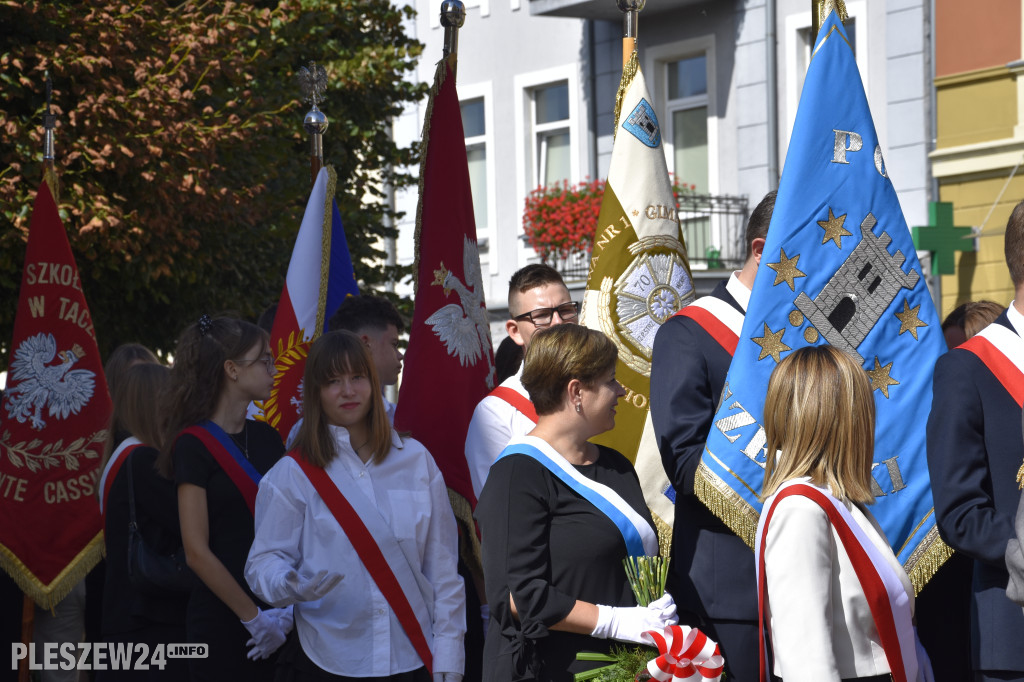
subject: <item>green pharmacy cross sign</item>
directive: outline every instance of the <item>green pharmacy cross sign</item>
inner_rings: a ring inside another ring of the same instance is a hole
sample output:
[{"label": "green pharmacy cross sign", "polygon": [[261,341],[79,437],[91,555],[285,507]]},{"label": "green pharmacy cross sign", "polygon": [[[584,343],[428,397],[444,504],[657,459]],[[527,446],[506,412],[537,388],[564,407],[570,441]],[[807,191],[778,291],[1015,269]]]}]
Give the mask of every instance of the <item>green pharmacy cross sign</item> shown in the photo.
[{"label": "green pharmacy cross sign", "polygon": [[932,251],[932,275],[946,275],[955,273],[954,251],[976,251],[973,231],[971,227],[954,226],[953,215],[953,204],[948,202],[929,202],[929,224],[925,226],[918,226],[911,228],[915,249]]}]

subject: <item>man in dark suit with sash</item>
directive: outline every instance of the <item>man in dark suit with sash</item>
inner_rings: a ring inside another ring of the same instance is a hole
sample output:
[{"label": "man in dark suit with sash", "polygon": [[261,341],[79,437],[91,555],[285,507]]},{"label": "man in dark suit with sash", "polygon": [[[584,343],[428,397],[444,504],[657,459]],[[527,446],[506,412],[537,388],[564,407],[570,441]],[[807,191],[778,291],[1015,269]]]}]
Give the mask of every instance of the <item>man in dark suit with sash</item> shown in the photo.
[{"label": "man in dark suit with sash", "polygon": [[1006,596],[1008,577],[1004,556],[1008,541],[1014,536],[1014,519],[1020,496],[1016,475],[1024,460],[1024,442],[1021,431],[1022,403],[1024,399],[1024,226],[1024,201],[1015,206],[1007,224],[1004,244],[1006,260],[1015,289],[1015,300],[995,321],[971,339],[937,359],[933,381],[933,403],[927,426],[928,459],[938,529],[945,543],[973,559],[971,644],[974,681],[1024,680],[1024,612]]},{"label": "man in dark suit with sash", "polygon": [[651,380],[651,417],[665,471],[676,492],[669,590],[678,606],[680,621],[698,627],[721,646],[730,682],[754,682],[759,674],[756,582],[753,551],[694,495],[694,477],[721,396],[761,256],[775,202],[775,191],[765,196],[752,213],[746,230],[747,258],[743,267],[717,286],[710,296],[700,298],[663,323],[653,345]]}]

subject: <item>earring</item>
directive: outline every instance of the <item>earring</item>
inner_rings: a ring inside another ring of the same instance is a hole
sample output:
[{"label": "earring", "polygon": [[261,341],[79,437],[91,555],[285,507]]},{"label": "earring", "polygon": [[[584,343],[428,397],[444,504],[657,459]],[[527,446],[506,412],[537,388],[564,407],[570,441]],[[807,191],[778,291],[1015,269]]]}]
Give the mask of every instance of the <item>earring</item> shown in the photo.
[{"label": "earring", "polygon": [[575,406],[575,411],[578,413],[582,413],[582,407],[581,403],[576,403]]},{"label": "earring", "polygon": [[232,381],[237,381],[238,379],[238,378],[237,374],[232,375]]}]

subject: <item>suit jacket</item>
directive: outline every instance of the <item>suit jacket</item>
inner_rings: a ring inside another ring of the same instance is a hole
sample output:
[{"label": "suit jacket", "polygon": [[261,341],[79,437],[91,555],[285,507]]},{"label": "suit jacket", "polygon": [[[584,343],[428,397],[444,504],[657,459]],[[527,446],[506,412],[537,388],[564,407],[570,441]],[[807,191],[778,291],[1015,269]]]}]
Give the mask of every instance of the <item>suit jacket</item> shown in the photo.
[{"label": "suit jacket", "polygon": [[[669,589],[680,608],[714,620],[757,620],[757,602],[753,551],[694,496],[694,478],[723,388],[732,356],[693,320],[683,316],[674,316],[662,324],[656,336],[653,348],[650,401],[652,422],[665,470],[676,491],[672,557],[670,568]],[[727,302],[742,313],[742,309],[721,282],[710,295]]]},{"label": "suit jacket", "polygon": [[[1009,577],[1003,555],[1014,530],[1014,519],[1020,495],[1015,477],[1024,457],[1024,440],[1021,433],[1021,409],[1007,391],[976,355],[959,347],[938,358],[933,379],[933,403],[927,426],[927,452],[938,529],[945,543],[973,558],[972,662],[975,669],[1024,671],[1024,613],[1005,596]],[[994,323],[1013,329],[1004,310]]]},{"label": "suit jacket", "polygon": [[[766,576],[775,674],[787,682],[813,682],[889,674],[890,668],[865,593],[843,544],[825,512],[816,502],[801,496],[791,496],[778,503],[764,539]],[[913,614],[914,596],[913,587],[874,517],[862,506],[843,500],[853,518],[899,577],[910,599],[907,607]],[[774,496],[765,501],[765,510],[771,506]]]}]

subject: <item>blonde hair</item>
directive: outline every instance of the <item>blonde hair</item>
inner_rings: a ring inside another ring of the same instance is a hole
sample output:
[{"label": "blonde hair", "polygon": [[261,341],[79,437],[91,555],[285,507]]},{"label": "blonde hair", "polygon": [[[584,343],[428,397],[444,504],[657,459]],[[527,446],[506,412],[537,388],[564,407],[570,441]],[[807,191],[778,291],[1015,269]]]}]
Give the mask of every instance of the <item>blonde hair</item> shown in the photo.
[{"label": "blonde hair", "polygon": [[365,345],[356,334],[346,331],[334,331],[323,335],[313,345],[308,356],[303,379],[303,420],[293,445],[302,458],[317,467],[324,468],[338,455],[321,402],[321,392],[331,379],[340,375],[357,373],[369,377],[371,385],[370,408],[365,418],[373,460],[380,461],[389,453],[392,441],[392,428],[384,407],[381,388],[375,366]]},{"label": "blonde hair", "polygon": [[831,345],[800,348],[781,361],[771,375],[765,400],[764,423],[767,440],[767,453],[762,499],[776,492],[783,482],[807,475],[815,485],[828,487],[835,496],[867,504],[875,502],[871,487],[871,471],[874,441],[875,409],[871,386],[866,373],[851,357]]},{"label": "blonde hair", "polygon": [[526,352],[524,369],[521,380],[531,399],[538,415],[547,415],[558,411],[562,406],[564,389],[572,379],[578,379],[585,387],[592,388],[598,379],[614,367],[617,359],[617,350],[614,344],[603,332],[572,324],[554,326],[542,329],[535,333]]}]

